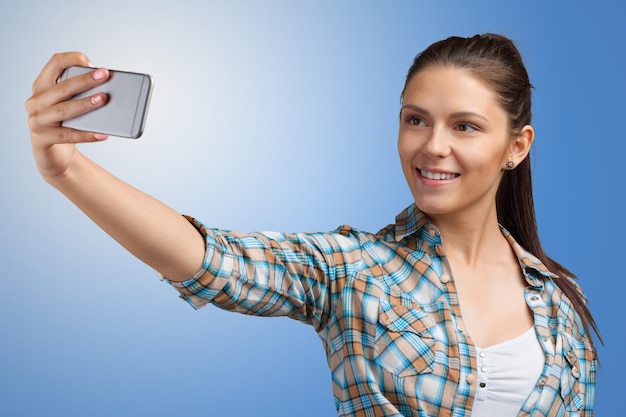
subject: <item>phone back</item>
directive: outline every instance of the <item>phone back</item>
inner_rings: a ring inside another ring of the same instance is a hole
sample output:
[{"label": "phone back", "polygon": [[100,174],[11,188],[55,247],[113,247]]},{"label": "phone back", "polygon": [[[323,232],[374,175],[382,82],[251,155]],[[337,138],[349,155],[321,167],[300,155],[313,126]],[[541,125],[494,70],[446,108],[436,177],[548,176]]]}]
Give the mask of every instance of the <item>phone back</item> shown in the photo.
[{"label": "phone back", "polygon": [[[105,83],[92,88],[73,97],[78,98],[88,97],[98,92],[105,92],[108,96],[108,102],[102,107],[62,122],[63,126],[76,129],[130,138],[136,138],[140,137],[144,129],[153,84],[153,80],[149,75],[122,71],[109,70],[110,77]],[[93,70],[93,68],[79,67],[75,66],[66,69],[61,77],[61,81]]]}]

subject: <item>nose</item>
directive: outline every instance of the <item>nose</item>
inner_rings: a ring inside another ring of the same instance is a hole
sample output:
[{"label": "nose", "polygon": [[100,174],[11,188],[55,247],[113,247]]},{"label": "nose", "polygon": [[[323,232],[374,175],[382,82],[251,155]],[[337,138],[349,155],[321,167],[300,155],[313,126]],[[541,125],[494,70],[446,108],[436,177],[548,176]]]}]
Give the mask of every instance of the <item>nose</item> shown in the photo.
[{"label": "nose", "polygon": [[428,157],[434,159],[441,158],[445,157],[449,155],[451,150],[447,130],[442,127],[436,127],[431,130],[426,142],[424,144],[422,150],[423,154]]}]

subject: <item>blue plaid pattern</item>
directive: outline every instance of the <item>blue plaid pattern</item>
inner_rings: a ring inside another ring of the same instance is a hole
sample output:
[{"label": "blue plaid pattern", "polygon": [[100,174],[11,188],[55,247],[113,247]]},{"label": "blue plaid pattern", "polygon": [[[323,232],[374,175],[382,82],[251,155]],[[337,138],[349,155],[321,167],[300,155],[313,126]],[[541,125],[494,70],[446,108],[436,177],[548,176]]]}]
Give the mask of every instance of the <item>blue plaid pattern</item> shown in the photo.
[{"label": "blue plaid pattern", "polygon": [[[227,310],[262,316],[286,316],[313,325],[326,350],[337,411],[340,416],[470,416],[477,387],[476,349],[457,324],[460,308],[438,229],[412,204],[397,217],[395,223],[374,234],[343,226],[331,233],[242,233],[206,228],[195,219],[187,217],[206,238],[207,250],[203,267],[194,277],[182,283],[170,282],[195,309],[210,303]],[[541,376],[517,416],[592,416],[595,387],[596,358],[578,315],[554,282],[557,278],[535,257],[519,246],[508,232],[502,229],[518,258],[528,284],[525,297],[534,314],[536,335],[545,353],[546,362]]]}]

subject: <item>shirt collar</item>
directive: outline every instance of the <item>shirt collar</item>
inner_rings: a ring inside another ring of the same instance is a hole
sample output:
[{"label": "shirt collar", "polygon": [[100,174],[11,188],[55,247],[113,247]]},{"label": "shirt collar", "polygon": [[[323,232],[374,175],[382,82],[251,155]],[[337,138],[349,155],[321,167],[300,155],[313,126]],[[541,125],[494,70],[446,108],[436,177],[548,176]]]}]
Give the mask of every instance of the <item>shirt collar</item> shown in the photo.
[{"label": "shirt collar", "polygon": [[429,221],[425,214],[416,207],[415,203],[413,203],[396,216],[395,229],[395,238],[397,242],[399,242],[406,237],[420,230],[425,224],[429,223]]},{"label": "shirt collar", "polygon": [[[538,277],[542,276],[547,279],[555,279],[559,277],[547,269],[543,262],[530,252],[521,246],[514,238],[510,232],[500,225],[503,234],[511,246],[523,269],[524,269],[527,282],[534,287],[543,287],[543,283]],[[529,269],[537,272],[539,275],[526,273]]]},{"label": "shirt collar", "polygon": [[[527,282],[534,287],[543,287],[543,283],[539,276],[541,276],[545,279],[554,279],[558,277],[555,274],[549,271],[545,265],[534,255],[517,243],[517,242],[508,230],[500,226],[503,234],[511,246],[523,269]],[[395,229],[395,238],[397,242],[418,231],[430,222],[424,213],[413,203],[396,216]],[[531,269],[539,274],[528,273]]]}]

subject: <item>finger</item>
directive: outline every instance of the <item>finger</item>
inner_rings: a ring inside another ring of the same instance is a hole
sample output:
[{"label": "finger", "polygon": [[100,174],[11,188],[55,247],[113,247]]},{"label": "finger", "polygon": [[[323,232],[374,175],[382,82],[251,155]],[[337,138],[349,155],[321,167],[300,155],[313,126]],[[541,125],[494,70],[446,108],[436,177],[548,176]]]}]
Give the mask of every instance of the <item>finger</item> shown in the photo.
[{"label": "finger", "polygon": [[54,54],[42,70],[40,74],[33,84],[33,95],[38,94],[49,88],[56,83],[65,68],[75,65],[84,66],[93,66],[87,57],[87,56],[79,52],[66,52]]},{"label": "finger", "polygon": [[63,121],[68,120],[85,113],[94,110],[103,106],[108,102],[108,96],[104,93],[97,93],[88,97],[84,98],[65,101],[56,104],[40,112],[36,112],[28,122],[32,124],[31,129],[37,126],[58,126]]},{"label": "finger", "polygon": [[92,132],[82,131],[70,128],[58,127],[49,127],[32,133],[32,139],[34,144],[43,148],[49,148],[55,145],[62,144],[73,144],[99,142],[108,139],[108,135]]},{"label": "finger", "polygon": [[53,106],[69,99],[77,94],[103,83],[109,78],[109,71],[105,68],[99,68],[89,72],[73,77],[56,84],[44,92],[37,96],[33,97],[32,102],[27,103],[27,109],[32,113],[42,111],[49,107]]}]

